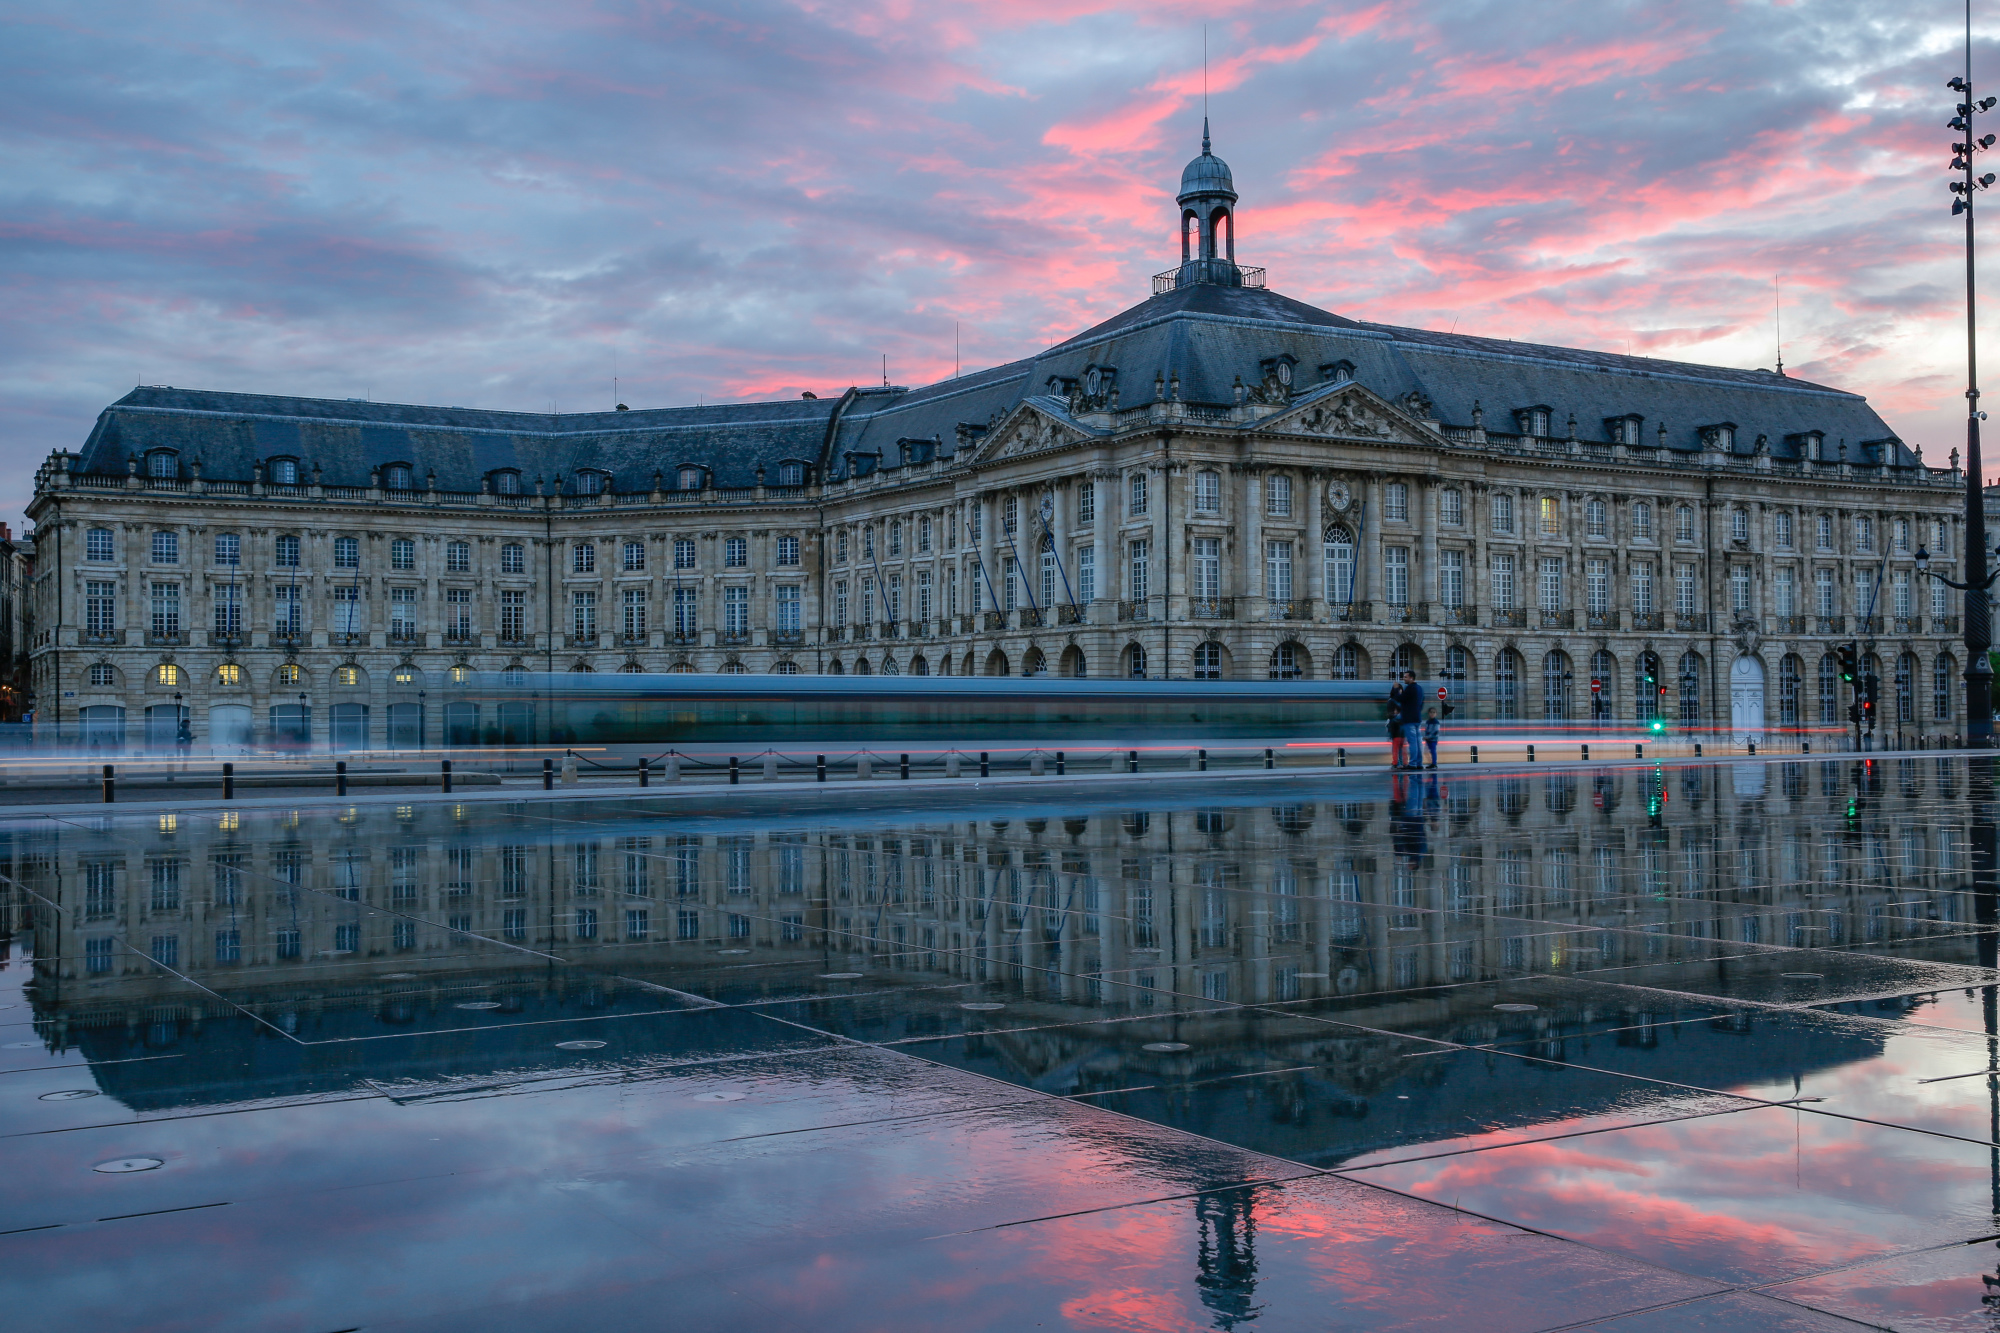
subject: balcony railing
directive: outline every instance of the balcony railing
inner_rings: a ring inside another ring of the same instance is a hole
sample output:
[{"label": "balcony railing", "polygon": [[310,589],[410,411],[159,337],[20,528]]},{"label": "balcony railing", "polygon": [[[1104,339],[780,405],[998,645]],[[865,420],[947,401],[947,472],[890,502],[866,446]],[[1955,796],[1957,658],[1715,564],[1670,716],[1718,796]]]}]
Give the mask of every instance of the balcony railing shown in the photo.
[{"label": "balcony railing", "polygon": [[618,640],[620,646],[631,647],[642,647],[647,644],[649,636],[644,631],[622,633]]},{"label": "balcony railing", "polygon": [[1149,621],[1154,618],[1148,599],[1122,601],[1119,604],[1119,617],[1121,621]]},{"label": "balcony railing", "polygon": [[1373,619],[1373,604],[1368,602],[1340,602],[1329,604],[1329,619],[1337,623],[1371,623]]},{"label": "balcony railing", "polygon": [[1801,634],[1805,632],[1805,617],[1792,615],[1790,616],[1772,616],[1773,633],[1780,634]]},{"label": "balcony railing", "polygon": [[[596,648],[599,644],[599,635],[593,633],[589,634],[569,634],[565,640],[565,646],[569,648]],[[447,642],[453,642],[454,635],[448,631],[445,637]]]},{"label": "balcony railing", "polygon": [[802,631],[797,629],[781,629],[774,632],[773,641],[779,644],[801,644],[804,640],[804,635]]},{"label": "balcony railing", "polygon": [[1599,630],[1616,631],[1619,626],[1619,614],[1614,610],[1587,612],[1586,627],[1591,630]]},{"label": "balcony railing", "polygon": [[1704,613],[1682,614],[1677,613],[1674,618],[1675,630],[1680,633],[1695,633],[1706,632],[1708,625],[1708,616]]},{"label": "balcony railing", "polygon": [[1399,624],[1412,623],[1429,623],[1429,605],[1425,603],[1407,604],[1409,603],[1382,603],[1379,618],[1382,622]]},{"label": "balcony railing", "polygon": [[994,611],[984,612],[983,621],[983,627],[986,632],[1003,632],[1007,627],[1007,617],[1004,612]]},{"label": "balcony railing", "polygon": [[1824,636],[1839,635],[1845,633],[1845,616],[1816,616],[1814,620],[1813,634]]},{"label": "balcony railing", "polygon": [[1494,627],[1525,628],[1527,623],[1527,611],[1523,608],[1495,608],[1492,613],[1492,623]]},{"label": "balcony railing", "polygon": [[1162,295],[1184,287],[1206,284],[1260,288],[1266,286],[1266,269],[1238,265],[1226,259],[1193,259],[1174,269],[1155,275],[1153,282],[1153,295]]},{"label": "balcony railing", "polygon": [[146,643],[150,646],[184,646],[187,640],[185,632],[180,631],[169,632],[148,632],[146,636]]},{"label": "balcony railing", "polygon": [[1193,619],[1233,619],[1235,615],[1235,602],[1233,598],[1202,598],[1190,600],[1188,604],[1188,618]]},{"label": "balcony railing", "polygon": [[1956,634],[1960,632],[1960,627],[1959,617],[1955,615],[1931,617],[1931,629],[1933,634]]},{"label": "balcony railing", "polygon": [[1311,602],[1307,599],[1274,599],[1268,602],[1268,619],[1275,621],[1302,621],[1311,619]]},{"label": "balcony railing", "polygon": [[1063,625],[1082,625],[1088,623],[1088,605],[1077,605],[1066,605],[1058,607],[1058,624]]},{"label": "balcony railing", "polygon": [[1019,628],[1024,629],[1041,628],[1044,624],[1044,612],[1034,608],[1020,608],[1017,613]]},{"label": "balcony railing", "polygon": [[1923,620],[1919,617],[1898,616],[1893,619],[1893,633],[1900,635],[1914,635],[1923,633]]},{"label": "balcony railing", "polygon": [[[466,627],[450,627],[444,632],[443,639],[447,645],[462,646],[476,644],[479,639],[478,630]],[[573,636],[572,646],[596,647],[597,635]]]},{"label": "balcony railing", "polygon": [[1882,618],[1878,616],[1856,617],[1854,632],[1858,635],[1876,635],[1882,633]]},{"label": "balcony railing", "polygon": [[388,634],[388,641],[393,644],[410,644],[418,642],[421,638],[421,633],[417,626],[410,624],[392,624]]},{"label": "balcony railing", "polygon": [[1463,604],[1456,606],[1444,606],[1439,608],[1437,618],[1439,624],[1450,626],[1468,626],[1477,624],[1477,607],[1469,604]]},{"label": "balcony railing", "polygon": [[1662,613],[1655,611],[1653,612],[1635,612],[1632,617],[1632,630],[1637,631],[1664,631],[1664,618]]},{"label": "balcony railing", "polygon": [[122,632],[115,630],[103,630],[101,631],[84,631],[81,636],[81,642],[89,644],[114,644],[122,642]]},{"label": "balcony railing", "polygon": [[1570,609],[1552,610],[1545,608],[1539,614],[1539,627],[1543,629],[1553,629],[1568,630],[1574,628],[1574,611]]}]

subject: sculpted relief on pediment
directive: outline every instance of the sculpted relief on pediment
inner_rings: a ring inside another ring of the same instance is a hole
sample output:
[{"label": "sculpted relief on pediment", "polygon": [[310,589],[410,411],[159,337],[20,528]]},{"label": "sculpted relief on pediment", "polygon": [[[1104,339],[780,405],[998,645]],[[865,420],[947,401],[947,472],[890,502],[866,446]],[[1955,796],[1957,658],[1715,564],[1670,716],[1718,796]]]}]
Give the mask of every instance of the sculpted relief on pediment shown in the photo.
[{"label": "sculpted relief on pediment", "polygon": [[1274,417],[1261,428],[1269,431],[1361,440],[1416,442],[1416,434],[1393,419],[1387,410],[1370,402],[1364,392],[1357,388],[1320,399],[1291,412]]}]

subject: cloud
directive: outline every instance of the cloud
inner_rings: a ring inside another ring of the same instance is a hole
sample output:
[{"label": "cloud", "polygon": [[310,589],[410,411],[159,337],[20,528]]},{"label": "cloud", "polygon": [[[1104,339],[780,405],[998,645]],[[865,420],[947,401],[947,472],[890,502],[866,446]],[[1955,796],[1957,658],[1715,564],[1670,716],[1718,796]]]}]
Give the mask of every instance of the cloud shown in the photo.
[{"label": "cloud", "polygon": [[505,1],[264,7],[210,0],[165,9],[117,0],[81,9],[40,0],[1,19],[0,253],[5,444],[17,479],[50,449],[79,444],[99,408],[137,382],[543,409],[607,406],[614,367],[635,406],[836,388],[873,379],[885,354],[899,383],[950,374],[955,329],[968,367],[1016,358],[1135,302],[1176,254],[1172,193],[1200,132],[1202,24],[1209,25],[1208,110],[1243,197],[1239,253],[1288,293],[1361,318],[1741,365],[1771,363],[1773,278],[1782,286],[1787,363],[1870,395],[1902,434],[1942,455],[1955,438],[1962,316],[1944,174],[1955,20],[1946,7],[1689,5],[1305,4],[962,3],[609,0],[550,8]]}]

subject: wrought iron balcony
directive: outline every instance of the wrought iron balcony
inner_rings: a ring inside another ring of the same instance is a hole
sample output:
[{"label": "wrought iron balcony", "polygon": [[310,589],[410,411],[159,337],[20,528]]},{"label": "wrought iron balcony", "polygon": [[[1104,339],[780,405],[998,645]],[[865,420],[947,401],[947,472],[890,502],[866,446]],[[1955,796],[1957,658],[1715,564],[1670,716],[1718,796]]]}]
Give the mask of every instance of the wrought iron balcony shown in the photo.
[{"label": "wrought iron balcony", "polygon": [[1444,606],[1438,610],[1437,623],[1448,626],[1468,626],[1477,624],[1477,607],[1469,604],[1462,604],[1458,606]]},{"label": "wrought iron balcony", "polygon": [[1275,621],[1302,621],[1311,619],[1311,602],[1306,599],[1279,599],[1268,602],[1268,618]]},{"label": "wrought iron balcony", "polygon": [[1088,623],[1088,606],[1083,604],[1076,605],[1066,605],[1058,607],[1058,623],[1062,625],[1080,625]]},{"label": "wrought iron balcony", "polygon": [[1568,630],[1574,628],[1574,611],[1570,609],[1552,610],[1544,608],[1539,615],[1539,627],[1543,629],[1555,629]]},{"label": "wrought iron balcony", "polygon": [[1162,295],[1188,286],[1209,285],[1261,288],[1266,286],[1266,269],[1238,265],[1228,259],[1192,259],[1174,269],[1155,275],[1153,282],[1153,295]]},{"label": "wrought iron balcony", "polygon": [[1845,633],[1845,616],[1816,616],[1814,620],[1813,634],[1824,636],[1839,635]]},{"label": "wrought iron balcony", "polygon": [[1373,619],[1373,604],[1369,602],[1340,602],[1329,604],[1329,619],[1337,623],[1371,623]]},{"label": "wrought iron balcony", "polygon": [[1586,625],[1589,630],[1617,630],[1619,626],[1619,614],[1614,610],[1607,610],[1587,613]]},{"label": "wrought iron balcony", "polygon": [[1664,627],[1664,619],[1662,613],[1656,612],[1634,612],[1632,619],[1632,630],[1637,631],[1662,631]]},{"label": "wrought iron balcony", "polygon": [[1681,614],[1677,613],[1674,619],[1676,633],[1693,633],[1706,632],[1708,627],[1708,617],[1706,613]]},{"label": "wrought iron balcony", "polygon": [[1492,623],[1494,627],[1526,628],[1527,614],[1525,608],[1495,608],[1492,613]]},{"label": "wrought iron balcony", "polygon": [[1233,598],[1208,598],[1206,599],[1191,599],[1188,604],[1188,618],[1193,619],[1233,619],[1235,615],[1235,603]]}]

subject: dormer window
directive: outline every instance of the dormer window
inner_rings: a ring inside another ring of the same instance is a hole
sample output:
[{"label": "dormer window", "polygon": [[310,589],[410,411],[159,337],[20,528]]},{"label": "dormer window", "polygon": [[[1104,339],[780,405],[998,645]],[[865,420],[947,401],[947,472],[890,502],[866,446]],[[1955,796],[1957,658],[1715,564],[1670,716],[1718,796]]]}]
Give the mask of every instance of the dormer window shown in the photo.
[{"label": "dormer window", "polygon": [[1318,367],[1322,383],[1337,385],[1351,381],[1354,377],[1355,366],[1350,361],[1341,360]]},{"label": "dormer window", "polygon": [[267,466],[268,479],[272,484],[289,486],[298,484],[299,472],[297,459],[280,457],[269,460]]},{"label": "dormer window", "polygon": [[407,463],[392,463],[384,467],[382,474],[382,485],[386,490],[414,490],[413,468]]},{"label": "dormer window", "polygon": [[605,489],[603,473],[590,470],[580,470],[575,473],[575,492],[581,495],[601,495]]},{"label": "dormer window", "polygon": [[502,470],[491,474],[493,491],[497,494],[506,495],[518,495],[522,493],[521,473],[513,470]]},{"label": "dormer window", "polygon": [[1785,442],[1793,451],[1795,456],[1802,461],[1826,462],[1830,460],[1824,446],[1824,433],[1817,431],[1808,431],[1784,436]]},{"label": "dormer window", "polygon": [[782,462],[778,471],[778,484],[787,487],[797,487],[805,484],[805,465],[798,462]]},{"label": "dormer window", "polygon": [[1736,426],[1732,423],[1719,423],[1699,427],[1699,435],[1703,448],[1724,452],[1731,452],[1734,448]]},{"label": "dormer window", "polygon": [[1552,409],[1544,404],[1515,410],[1520,434],[1536,437],[1547,437],[1550,432]]},{"label": "dormer window", "polygon": [[170,479],[178,477],[179,467],[177,454],[170,450],[157,450],[150,453],[147,458],[147,472],[150,477],[158,479]]},{"label": "dormer window", "polygon": [[1606,439],[1613,443],[1634,446],[1641,444],[1643,418],[1635,413],[1604,419]]},{"label": "dormer window", "polygon": [[699,467],[691,466],[683,466],[678,470],[677,481],[678,488],[682,490],[699,490],[702,486],[702,471]]}]

